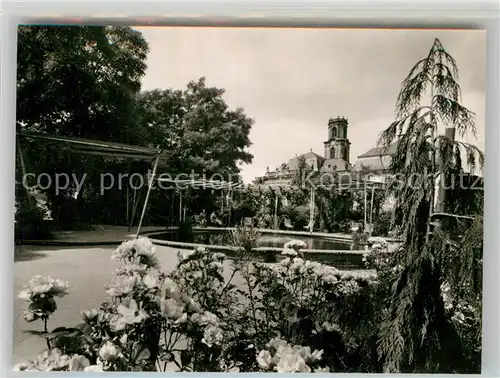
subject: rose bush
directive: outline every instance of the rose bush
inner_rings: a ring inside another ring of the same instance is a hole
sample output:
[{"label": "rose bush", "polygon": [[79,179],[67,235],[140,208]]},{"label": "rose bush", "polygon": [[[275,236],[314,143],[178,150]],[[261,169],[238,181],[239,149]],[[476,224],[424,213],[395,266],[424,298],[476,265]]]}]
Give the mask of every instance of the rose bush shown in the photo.
[{"label": "rose bush", "polygon": [[[303,345],[306,350],[319,343],[326,329],[316,326],[334,320],[330,312],[337,298],[353,295],[374,281],[375,275],[347,273],[325,265],[294,256],[284,258],[278,263],[258,262],[244,254],[253,246],[248,233],[233,236],[241,246],[241,257],[232,262],[228,279],[224,274],[225,255],[200,248],[188,253],[178,253],[178,264],[172,272],[162,272],[152,243],[145,238],[124,242],[112,253],[112,258],[121,262],[105,290],[110,299],[98,309],[89,309],[82,312],[82,323],[73,327],[57,327],[50,333],[45,326],[44,332],[36,332],[47,339],[48,350],[34,361],[16,366],[16,370],[152,371],[163,371],[173,364],[179,371],[262,371],[263,365],[257,356],[270,345],[269,341],[281,336],[294,345]],[[30,303],[24,318],[28,321],[43,320],[44,325],[56,308],[55,298],[68,294],[68,284],[49,277],[35,276],[19,296]],[[304,246],[301,242],[291,241],[285,248],[283,254],[298,253]],[[285,365],[299,363],[299,370],[306,368],[291,357],[284,357],[283,361],[275,364],[279,371],[288,369]],[[323,352],[317,351],[317,364]],[[326,361],[321,368],[328,368]]]},{"label": "rose bush", "polygon": [[[55,298],[69,294],[67,283],[48,277],[35,276],[19,295],[28,302],[27,321],[41,320],[45,324],[44,331],[36,333],[47,339],[47,351],[35,360],[16,366],[17,371],[164,371],[174,369],[178,371],[249,372],[319,372],[380,371],[376,340],[387,294],[393,279],[401,271],[393,265],[385,247],[377,245],[364,257],[368,268],[363,271],[342,271],[327,265],[309,260],[301,252],[304,242],[288,242],[277,262],[273,263],[258,260],[252,252],[255,237],[254,232],[237,230],[232,237],[240,247],[236,257],[230,260],[222,253],[215,253],[203,248],[178,253],[178,263],[170,273],[162,271],[151,242],[145,238],[124,242],[111,255],[121,263],[105,290],[110,299],[98,309],[87,309],[82,312],[82,323],[72,327],[58,327],[49,332],[46,323],[56,308]],[[471,326],[464,309],[452,314],[466,332]]]}]

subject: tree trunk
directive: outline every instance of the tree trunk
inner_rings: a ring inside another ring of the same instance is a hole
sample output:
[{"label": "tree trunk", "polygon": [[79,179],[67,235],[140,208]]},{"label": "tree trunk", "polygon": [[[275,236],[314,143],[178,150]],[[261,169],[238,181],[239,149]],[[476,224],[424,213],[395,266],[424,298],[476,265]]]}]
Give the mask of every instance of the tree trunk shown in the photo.
[{"label": "tree trunk", "polygon": [[[445,185],[447,184],[448,176],[446,172],[441,171],[442,176],[440,181],[440,185],[438,191],[438,196],[436,204],[436,212],[443,213],[447,211],[446,206],[446,194]],[[455,131],[456,131],[454,127],[450,127],[445,129],[445,137],[449,139],[454,142],[455,140]],[[446,151],[446,153],[443,157],[442,165],[447,165],[451,160],[453,151]]]}]

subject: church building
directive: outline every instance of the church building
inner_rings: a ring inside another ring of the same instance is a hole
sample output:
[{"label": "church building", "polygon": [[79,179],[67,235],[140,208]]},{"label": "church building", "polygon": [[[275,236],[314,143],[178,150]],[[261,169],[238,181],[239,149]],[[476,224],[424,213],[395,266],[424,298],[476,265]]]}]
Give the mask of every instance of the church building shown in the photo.
[{"label": "church building", "polygon": [[254,180],[254,184],[272,186],[289,185],[298,174],[300,161],[303,159],[306,165],[305,169],[315,171],[321,173],[331,173],[336,172],[343,173],[351,171],[352,167],[350,163],[350,142],[348,138],[348,122],[346,118],[342,117],[338,117],[329,119],[327,128],[328,132],[328,137],[324,143],[324,152],[323,156],[316,153],[311,150],[310,151],[294,157],[282,164],[274,170],[268,168],[264,176],[258,177]]},{"label": "church building", "polygon": [[328,140],[324,142],[324,157],[325,159],[321,168],[321,172],[331,172],[335,171],[340,172],[350,171],[351,168],[350,163],[350,142],[348,138],[348,122],[346,118],[342,117],[336,117],[338,118],[328,120]]}]

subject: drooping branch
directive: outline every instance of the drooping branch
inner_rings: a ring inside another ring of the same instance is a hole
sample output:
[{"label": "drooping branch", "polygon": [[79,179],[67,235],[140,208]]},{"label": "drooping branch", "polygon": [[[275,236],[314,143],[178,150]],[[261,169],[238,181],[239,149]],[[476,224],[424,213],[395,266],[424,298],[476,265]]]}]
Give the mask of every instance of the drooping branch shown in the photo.
[{"label": "drooping branch", "polygon": [[401,90],[397,100],[396,111],[396,115],[398,119],[402,119],[417,106],[419,106],[425,95],[430,91],[435,94],[448,97],[454,101],[459,101],[461,96],[458,82],[458,70],[456,62],[453,57],[445,51],[439,39],[435,39],[427,57],[417,62],[403,82]]},{"label": "drooping branch", "polygon": [[436,89],[436,94],[442,95],[451,99],[455,101],[461,101],[461,91],[455,77],[449,67],[438,61],[435,65],[435,72],[433,76],[433,82]]},{"label": "drooping branch", "polygon": [[[438,135],[438,125],[456,128],[459,135],[465,135],[469,132],[475,133],[474,114],[460,104],[461,96],[456,62],[444,49],[440,41],[436,38],[427,57],[417,62],[403,82],[396,106],[396,120],[380,135],[379,144],[387,148],[397,139],[396,150],[391,159],[391,171],[396,177],[389,189],[396,195],[396,207],[400,213],[399,222],[403,225],[404,249],[394,255],[394,262],[402,266],[403,270],[393,283],[391,297],[379,335],[379,352],[384,361],[384,367],[387,372],[423,371],[448,372],[455,371],[460,361],[446,357],[456,351],[460,357],[461,351],[453,349],[452,345],[460,344],[457,334],[446,317],[440,290],[441,280],[462,275],[471,275],[478,258],[475,253],[459,246],[459,251],[467,253],[467,269],[456,272],[444,264],[447,248],[436,244],[440,238],[428,239],[430,215],[435,191],[435,179],[439,173],[460,172],[462,167],[461,153],[465,150],[468,166],[484,165],[484,155],[478,148],[467,143],[459,142]],[[460,260],[457,254],[451,266]],[[450,237],[442,239],[448,244]],[[468,287],[477,287],[471,283]]]},{"label": "drooping branch", "polygon": [[431,84],[432,78],[426,67],[428,66],[424,66],[425,69],[417,73],[414,77],[408,78],[403,81],[403,88],[400,93],[398,98],[396,114],[398,118],[404,118],[406,114],[412,110],[416,105],[420,104],[422,98]]},{"label": "drooping branch", "polygon": [[[436,143],[438,150],[438,155],[440,158],[440,170],[447,173],[450,169],[461,170],[463,167],[461,156],[463,151],[465,153],[466,161],[468,167],[473,173],[477,167],[478,168],[483,171],[485,155],[483,151],[473,144],[460,141],[452,140],[445,135],[441,135],[436,138]],[[446,159],[445,156],[451,156],[451,159]]]},{"label": "drooping branch", "polygon": [[475,113],[466,108],[457,101],[440,94],[436,94],[433,99],[433,106],[435,114],[444,125],[454,127],[460,136],[464,136],[469,132],[476,136],[477,131],[475,124]]}]

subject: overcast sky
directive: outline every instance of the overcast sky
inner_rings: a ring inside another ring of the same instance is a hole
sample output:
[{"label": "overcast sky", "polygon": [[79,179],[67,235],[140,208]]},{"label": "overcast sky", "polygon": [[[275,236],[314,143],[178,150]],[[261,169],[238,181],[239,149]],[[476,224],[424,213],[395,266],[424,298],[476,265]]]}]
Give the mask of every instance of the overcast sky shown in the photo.
[{"label": "overcast sky", "polygon": [[349,120],[348,136],[351,142],[351,164],[355,163],[356,157],[375,146],[378,136],[394,119],[394,109],[401,82],[416,62],[427,55],[435,37],[439,38],[448,52],[457,60],[464,105],[477,114],[478,139],[475,143],[484,151],[486,33],[481,31],[357,30],[323,29],[197,28],[141,27],[140,30],[149,44],[148,68],[143,81],[143,89],[167,88],[182,89],[190,81],[205,76],[208,85],[226,89],[225,99],[231,108],[243,107],[247,115],[255,120],[250,136],[252,143],[250,151],[254,156],[253,164],[242,166],[242,174],[246,183],[263,174],[268,166],[272,169],[294,156],[312,150],[320,155],[324,154],[323,142],[327,137],[327,122],[330,117],[343,116]]}]

